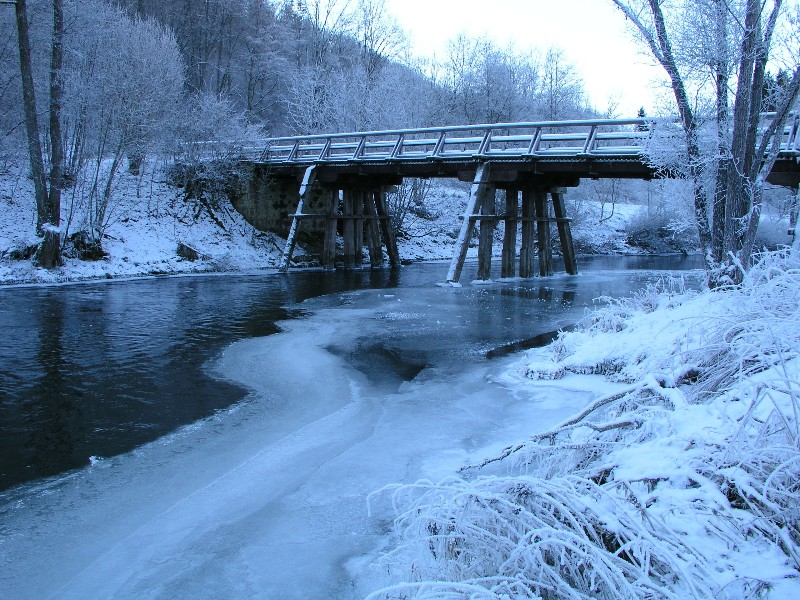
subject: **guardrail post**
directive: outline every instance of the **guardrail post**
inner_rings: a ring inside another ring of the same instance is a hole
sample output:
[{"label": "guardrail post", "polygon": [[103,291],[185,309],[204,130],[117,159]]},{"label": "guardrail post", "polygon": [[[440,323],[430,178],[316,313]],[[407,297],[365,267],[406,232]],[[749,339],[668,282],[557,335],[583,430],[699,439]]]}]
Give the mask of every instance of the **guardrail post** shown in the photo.
[{"label": "guardrail post", "polygon": [[492,129],[487,130],[481,142],[478,150],[477,155],[484,155],[490,147],[491,143],[492,135]]},{"label": "guardrail post", "polygon": [[436,143],[432,152],[432,157],[436,157],[440,156],[444,146],[446,136],[446,132],[442,131]]},{"label": "guardrail post", "polygon": [[299,149],[300,142],[299,140],[294,143],[292,149],[287,157],[286,162],[290,162],[294,161],[297,156]]},{"label": "guardrail post", "polygon": [[329,137],[325,143],[317,159],[321,161],[327,159],[331,147],[332,141]]},{"label": "guardrail post", "polygon": [[517,189],[507,189],[505,192],[505,205],[504,236],[501,263],[501,278],[511,278],[515,276],[515,264],[516,252],[519,193]]},{"label": "guardrail post", "polygon": [[391,158],[394,159],[398,158],[402,153],[402,149],[405,138],[405,135],[401,133],[398,137],[397,141],[394,146],[391,153]]},{"label": "guardrail post", "polygon": [[584,143],[583,153],[586,154],[590,153],[594,146],[596,140],[597,126],[592,125],[589,132],[588,132],[585,144]]},{"label": "guardrail post", "polygon": [[531,139],[527,152],[527,154],[533,154],[538,151],[541,141],[542,129],[541,127],[537,127],[534,132]]},{"label": "guardrail post", "polygon": [[362,136],[359,141],[355,151],[352,157],[355,160],[363,157],[364,152],[366,143],[366,137]]}]

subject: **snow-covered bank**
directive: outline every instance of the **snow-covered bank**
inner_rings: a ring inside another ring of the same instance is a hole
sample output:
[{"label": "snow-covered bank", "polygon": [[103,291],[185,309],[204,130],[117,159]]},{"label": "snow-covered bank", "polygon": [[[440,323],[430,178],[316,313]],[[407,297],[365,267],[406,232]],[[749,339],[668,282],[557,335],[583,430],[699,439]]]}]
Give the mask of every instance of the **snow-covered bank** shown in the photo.
[{"label": "snow-covered bank", "polygon": [[556,427],[533,428],[532,436],[462,471],[461,477],[399,486],[390,490],[398,512],[395,524],[398,546],[384,561],[402,583],[375,593],[372,598],[518,597],[545,598],[797,598],[800,594],[800,400],[800,255],[789,252],[765,255],[740,289],[688,295],[648,288],[634,298],[600,310],[579,330],[563,334],[548,348],[530,353],[499,378],[518,393],[537,399],[545,388],[557,393],[571,390],[576,380],[597,384],[592,403]]},{"label": "snow-covered bank", "polygon": [[[0,178],[0,199],[3,209],[0,219],[0,284],[42,283],[185,273],[222,272],[244,272],[276,266],[282,247],[282,239],[256,230],[225,202],[212,214],[195,203],[183,200],[183,191],[167,183],[163,165],[146,163],[147,168],[138,177],[126,171],[117,178],[102,246],[107,255],[99,260],[80,260],[67,248],[64,266],[51,271],[36,267],[30,259],[12,259],[13,255],[34,244],[35,206],[31,181],[26,177],[27,169],[8,167]],[[67,237],[79,229],[85,212],[78,208],[71,212],[71,189],[66,189],[62,203],[62,225]]]}]

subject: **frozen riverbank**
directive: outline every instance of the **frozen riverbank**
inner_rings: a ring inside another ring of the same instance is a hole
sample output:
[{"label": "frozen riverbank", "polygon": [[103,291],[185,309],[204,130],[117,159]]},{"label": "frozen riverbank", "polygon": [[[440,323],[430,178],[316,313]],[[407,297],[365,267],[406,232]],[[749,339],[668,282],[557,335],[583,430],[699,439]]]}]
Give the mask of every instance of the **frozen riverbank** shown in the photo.
[{"label": "frozen riverbank", "polygon": [[[768,254],[748,273],[742,288],[693,294],[646,289],[631,299],[602,309],[577,330],[561,335],[554,344],[519,361],[502,378],[520,394],[535,398],[542,385],[564,392],[578,373],[599,383],[591,403],[555,427],[534,428],[516,443],[471,465],[457,476],[437,483],[422,482],[394,487],[396,552],[384,561],[402,582],[375,594],[370,598],[541,597],[791,599],[800,596],[800,525],[797,496],[800,462],[798,424],[800,385],[798,310],[800,264],[796,253]],[[623,387],[604,391],[598,386],[612,382]]]},{"label": "frozen riverbank", "polygon": [[3,496],[0,591],[4,597],[117,598],[315,597],[358,598],[391,581],[377,564],[380,548],[388,548],[392,509],[385,497],[369,495],[389,484],[453,476],[460,466],[500,451],[509,441],[555,424],[593,398],[592,388],[573,380],[565,393],[543,389],[536,397],[489,376],[513,364],[513,357],[487,361],[484,354],[492,348],[574,322],[599,294],[637,288],[656,275],[601,271],[594,274],[444,289],[429,283],[411,289],[399,288],[335,294],[302,303],[308,317],[282,323],[283,333],[239,342],[229,347],[212,369],[253,391],[242,403],[131,452],[114,458],[95,457],[91,466],[55,480],[12,489]]}]

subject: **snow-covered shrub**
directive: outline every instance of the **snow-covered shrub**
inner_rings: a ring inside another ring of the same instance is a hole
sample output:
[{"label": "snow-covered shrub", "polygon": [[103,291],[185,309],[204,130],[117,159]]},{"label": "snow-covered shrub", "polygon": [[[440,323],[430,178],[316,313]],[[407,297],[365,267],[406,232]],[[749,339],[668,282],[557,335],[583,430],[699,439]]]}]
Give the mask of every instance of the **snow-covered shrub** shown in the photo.
[{"label": "snow-covered shrub", "polygon": [[[373,598],[509,598],[763,598],[770,588],[800,577],[800,310],[800,256],[790,250],[763,255],[739,287],[694,295],[644,291],[637,299],[603,308],[587,327],[561,335],[551,356],[550,370],[602,372],[607,363],[623,365],[614,378],[628,381],[614,392],[596,399],[571,419],[461,471],[463,478],[393,488],[399,547],[385,558],[390,569],[400,569],[406,582],[374,593]],[[521,364],[517,370],[526,373],[533,365]]]}]

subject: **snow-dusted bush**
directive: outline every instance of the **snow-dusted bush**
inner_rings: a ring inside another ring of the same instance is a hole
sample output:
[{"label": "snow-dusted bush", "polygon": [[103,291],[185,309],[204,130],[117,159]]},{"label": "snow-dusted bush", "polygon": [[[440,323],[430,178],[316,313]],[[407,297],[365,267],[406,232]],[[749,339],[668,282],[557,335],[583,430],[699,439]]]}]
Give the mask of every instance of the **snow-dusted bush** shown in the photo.
[{"label": "snow-dusted bush", "polygon": [[566,333],[535,363],[529,358],[517,367],[518,373],[605,372],[610,363],[613,378],[624,381],[615,392],[596,399],[572,418],[463,471],[463,478],[393,488],[393,498],[398,515],[395,524],[401,545],[385,559],[407,582],[374,593],[373,598],[423,597],[428,598],[727,598],[760,597],[793,578],[796,591],[800,557],[800,346],[800,256],[789,250],[763,255],[740,287],[694,295],[646,290],[631,300],[601,309],[585,328]]}]

